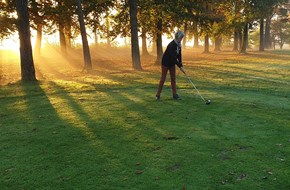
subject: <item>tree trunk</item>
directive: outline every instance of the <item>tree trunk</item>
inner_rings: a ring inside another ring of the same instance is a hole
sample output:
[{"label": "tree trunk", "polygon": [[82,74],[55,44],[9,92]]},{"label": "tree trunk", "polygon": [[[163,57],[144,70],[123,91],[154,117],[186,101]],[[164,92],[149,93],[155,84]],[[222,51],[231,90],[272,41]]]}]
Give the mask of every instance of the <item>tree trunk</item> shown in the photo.
[{"label": "tree trunk", "polygon": [[146,34],[146,30],[143,26],[142,31],[142,35],[141,33],[142,39],[142,55],[144,56],[148,56],[149,54],[149,53],[147,49],[147,43]]},{"label": "tree trunk", "polygon": [[243,32],[243,36],[242,45],[240,53],[248,53],[246,52],[248,40],[248,24],[247,22],[244,26]]},{"label": "tree trunk", "polygon": [[109,32],[110,34],[110,27],[109,16],[109,12],[107,12],[105,22],[106,20],[106,35],[107,47],[110,48],[111,46],[111,42]]},{"label": "tree trunk", "polygon": [[243,49],[242,48],[243,40],[243,34],[242,29],[238,31],[239,35],[239,50]]},{"label": "tree trunk", "polygon": [[[60,48],[62,56],[68,57],[67,56],[67,50],[66,46],[65,31],[64,33],[65,29],[64,22],[61,17],[58,17],[58,22],[59,36]],[[63,2],[59,0],[58,2],[57,0],[57,3],[59,7],[63,6]]]},{"label": "tree trunk", "polygon": [[199,40],[198,42],[199,38],[198,31],[198,26],[199,25],[195,24],[194,31],[194,43],[193,47],[196,48],[200,47],[199,46]]},{"label": "tree trunk", "polygon": [[72,45],[71,41],[72,37],[72,31],[71,33],[72,23],[70,22],[66,23],[65,22],[65,26],[64,33],[65,31],[66,46],[67,50],[71,50],[72,49]]},{"label": "tree trunk", "polygon": [[80,26],[81,34],[82,38],[83,50],[85,66],[85,69],[88,71],[92,70],[91,58],[89,46],[88,44],[86,31],[85,26],[83,13],[82,8],[81,2],[80,0],[76,0],[77,6],[77,10]]},{"label": "tree trunk", "polygon": [[64,31],[64,26],[62,22],[63,21],[60,21],[59,26],[59,33],[60,43],[60,47],[62,55],[66,57],[67,56],[67,52],[66,43]]},{"label": "tree trunk", "polygon": [[152,40],[152,52],[154,55],[157,51],[157,47],[156,38],[157,35],[153,35]]},{"label": "tree trunk", "polygon": [[209,49],[209,35],[207,34],[206,33],[205,37],[204,41],[205,39],[204,52],[202,53],[209,53],[210,52]]},{"label": "tree trunk", "polygon": [[281,40],[280,39],[279,44],[280,49],[282,49],[284,44],[283,40]]},{"label": "tree trunk", "polygon": [[37,35],[36,42],[34,50],[34,55],[36,58],[40,58],[41,54],[41,50],[42,36],[42,24],[37,24]]},{"label": "tree trunk", "polygon": [[157,65],[161,64],[162,56],[163,56],[162,41],[162,28],[163,30],[162,26],[163,28],[162,23],[162,19],[160,19],[162,18],[158,19],[157,26],[156,44],[157,50],[157,58],[156,63]]},{"label": "tree trunk", "polygon": [[260,19],[260,40],[259,51],[264,51],[264,19]]},{"label": "tree trunk", "polygon": [[239,49],[239,33],[238,29],[235,29],[234,34],[234,44],[233,51],[238,51]]},{"label": "tree trunk", "polygon": [[272,47],[270,31],[271,19],[270,17],[267,17],[266,21],[265,32],[265,48],[267,49],[271,49]]},{"label": "tree trunk", "polygon": [[188,27],[188,22],[185,22],[184,27],[184,36],[182,42],[182,46],[185,50],[186,46],[187,39]]},{"label": "tree trunk", "polygon": [[94,29],[93,34],[94,32],[94,39],[95,43],[94,41],[95,45],[96,51],[97,49],[99,44],[99,40],[98,36],[97,29]]},{"label": "tree trunk", "polygon": [[223,38],[219,36],[215,38],[215,47],[214,51],[218,52],[221,51],[222,39]]},{"label": "tree trunk", "polygon": [[129,0],[130,12],[130,19],[131,37],[131,49],[133,68],[136,70],[142,70],[141,66],[140,57],[139,45],[138,38],[138,31],[137,14],[137,7],[136,0]]},{"label": "tree trunk", "polygon": [[33,59],[31,41],[31,37],[29,21],[28,4],[28,0],[17,0],[16,3],[16,9],[18,17],[17,24],[20,42],[20,46],[21,76],[21,80],[24,81],[36,81],[34,63]]}]

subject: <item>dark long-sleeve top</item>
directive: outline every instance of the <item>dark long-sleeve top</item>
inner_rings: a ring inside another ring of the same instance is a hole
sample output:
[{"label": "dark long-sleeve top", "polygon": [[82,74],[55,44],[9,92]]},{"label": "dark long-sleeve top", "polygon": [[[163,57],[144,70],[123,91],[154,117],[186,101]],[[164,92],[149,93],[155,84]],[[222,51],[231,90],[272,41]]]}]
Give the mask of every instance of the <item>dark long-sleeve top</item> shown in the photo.
[{"label": "dark long-sleeve top", "polygon": [[179,68],[183,66],[182,63],[181,46],[174,40],[172,40],[168,45],[163,55],[162,60],[162,65],[166,67],[171,67],[175,65],[176,64]]}]

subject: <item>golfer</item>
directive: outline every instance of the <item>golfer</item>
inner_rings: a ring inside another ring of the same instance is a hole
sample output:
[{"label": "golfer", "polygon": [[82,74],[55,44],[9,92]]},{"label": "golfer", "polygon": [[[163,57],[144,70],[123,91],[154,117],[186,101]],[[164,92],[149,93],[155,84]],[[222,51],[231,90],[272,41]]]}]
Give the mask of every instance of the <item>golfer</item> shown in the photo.
[{"label": "golfer", "polygon": [[177,65],[184,74],[185,72],[182,63],[181,46],[181,42],[185,34],[181,31],[179,31],[175,33],[175,38],[168,45],[164,53],[162,58],[161,73],[161,77],[159,83],[158,90],[156,96],[156,100],[160,100],[160,97],[164,83],[166,79],[166,76],[169,70],[170,75],[172,92],[173,96],[173,99],[177,100],[181,99],[177,93],[176,90],[176,69],[175,65]]}]

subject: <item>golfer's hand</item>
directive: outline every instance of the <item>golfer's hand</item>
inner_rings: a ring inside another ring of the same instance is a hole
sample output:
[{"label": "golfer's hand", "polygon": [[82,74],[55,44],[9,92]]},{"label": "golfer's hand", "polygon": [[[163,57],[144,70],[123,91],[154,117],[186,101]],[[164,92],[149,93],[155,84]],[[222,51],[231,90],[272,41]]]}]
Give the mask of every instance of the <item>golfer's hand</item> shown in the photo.
[{"label": "golfer's hand", "polygon": [[180,70],[185,74],[186,74],[184,68],[182,67],[180,67]]}]

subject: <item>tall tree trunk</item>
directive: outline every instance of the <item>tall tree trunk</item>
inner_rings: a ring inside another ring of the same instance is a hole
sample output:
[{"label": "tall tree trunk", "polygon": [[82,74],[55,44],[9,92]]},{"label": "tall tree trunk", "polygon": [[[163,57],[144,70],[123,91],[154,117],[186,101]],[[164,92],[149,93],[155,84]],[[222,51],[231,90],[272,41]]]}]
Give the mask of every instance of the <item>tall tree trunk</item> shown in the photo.
[{"label": "tall tree trunk", "polygon": [[246,52],[248,40],[248,24],[247,22],[244,26],[243,32],[243,36],[242,45],[240,53],[248,53]]},{"label": "tall tree trunk", "polygon": [[129,46],[128,42],[128,38],[126,37],[122,38],[124,39],[124,43],[125,47],[128,47]]},{"label": "tall tree trunk", "polygon": [[106,20],[105,18],[106,26],[106,35],[107,47],[110,48],[111,46],[111,41],[109,36],[111,35],[109,35],[110,31],[110,27],[109,16],[109,12],[107,12],[106,15]]},{"label": "tall tree trunk", "polygon": [[199,46],[199,41],[198,28],[198,24],[195,24],[194,29],[194,43],[193,47],[196,48],[200,47]]},{"label": "tall tree trunk", "polygon": [[188,22],[185,22],[184,26],[184,30],[183,33],[184,31],[184,36],[182,42],[182,47],[185,48],[186,48],[187,37],[188,29]]},{"label": "tall tree trunk", "polygon": [[233,51],[238,51],[239,49],[239,33],[238,29],[235,29],[234,34],[234,44]]},{"label": "tall tree trunk", "polygon": [[144,56],[148,56],[149,54],[148,50],[147,49],[147,41],[146,34],[146,30],[143,26],[142,28],[142,35],[141,33],[142,41],[142,55]]},{"label": "tall tree trunk", "polygon": [[276,48],[276,41],[274,36],[274,39],[272,43],[272,46],[275,51]]},{"label": "tall tree trunk", "polygon": [[205,42],[204,47],[204,52],[202,53],[209,53],[210,52],[209,49],[209,36],[210,35],[206,34],[204,40],[205,40],[204,44]]},{"label": "tall tree trunk", "polygon": [[81,0],[76,0],[77,6],[77,10],[80,26],[81,34],[82,38],[83,50],[85,66],[85,69],[88,71],[92,70],[91,58],[89,46],[88,44],[86,31],[85,26],[83,13],[82,9]]},{"label": "tall tree trunk", "polygon": [[34,55],[36,58],[40,58],[41,54],[41,50],[42,36],[42,24],[38,23],[40,24],[37,24],[37,34],[36,43],[34,49]]},{"label": "tall tree trunk", "polygon": [[66,46],[67,50],[71,50],[72,49],[72,45],[71,41],[72,37],[72,31],[71,33],[72,23],[70,22],[66,23],[65,24],[65,28],[64,33],[65,31]]},{"label": "tall tree trunk", "polygon": [[98,35],[96,27],[93,31],[94,35],[94,39],[95,43],[94,41],[95,45],[96,51],[97,49],[99,44],[99,40]]},{"label": "tall tree trunk", "polygon": [[260,19],[260,40],[259,51],[264,51],[264,19]]},{"label": "tall tree trunk", "polygon": [[243,40],[243,33],[241,28],[238,32],[239,34],[239,50],[243,49],[242,48]]},{"label": "tall tree trunk", "polygon": [[265,33],[265,48],[268,49],[272,48],[271,37],[270,32],[271,18],[269,17],[268,16],[266,20]]},{"label": "tall tree trunk", "polygon": [[214,51],[218,52],[221,51],[222,39],[222,37],[218,36],[216,37],[215,38],[215,46]]},{"label": "tall tree trunk", "polygon": [[154,35],[153,34],[152,41],[152,52],[154,55],[157,51],[157,47],[156,38],[158,36]]},{"label": "tall tree trunk", "polygon": [[162,20],[163,19],[159,18],[157,24],[157,28],[156,41],[157,53],[157,57],[156,64],[161,64],[162,57],[163,55],[162,40],[162,33],[163,27]]},{"label": "tall tree trunk", "polygon": [[141,66],[140,57],[139,45],[138,36],[138,31],[137,14],[137,7],[136,0],[129,0],[130,12],[130,19],[131,37],[131,49],[133,68],[136,70],[142,70]]},{"label": "tall tree trunk", "polygon": [[64,26],[62,22],[63,21],[60,21],[59,26],[59,33],[60,43],[60,47],[62,55],[66,57],[67,55],[66,41],[65,36],[64,30]]},{"label": "tall tree trunk", "polygon": [[[64,20],[60,17],[58,17],[58,22],[59,36],[60,48],[62,56],[68,57],[67,56],[67,49],[66,45],[65,32],[65,27]],[[60,7],[63,6],[63,2],[59,0],[57,1],[57,5]]]},{"label": "tall tree trunk", "polygon": [[21,76],[21,80],[24,81],[36,81],[35,71],[33,58],[31,42],[31,37],[29,21],[28,4],[28,0],[16,0],[16,9],[18,17],[17,24],[20,42],[20,46]]}]

